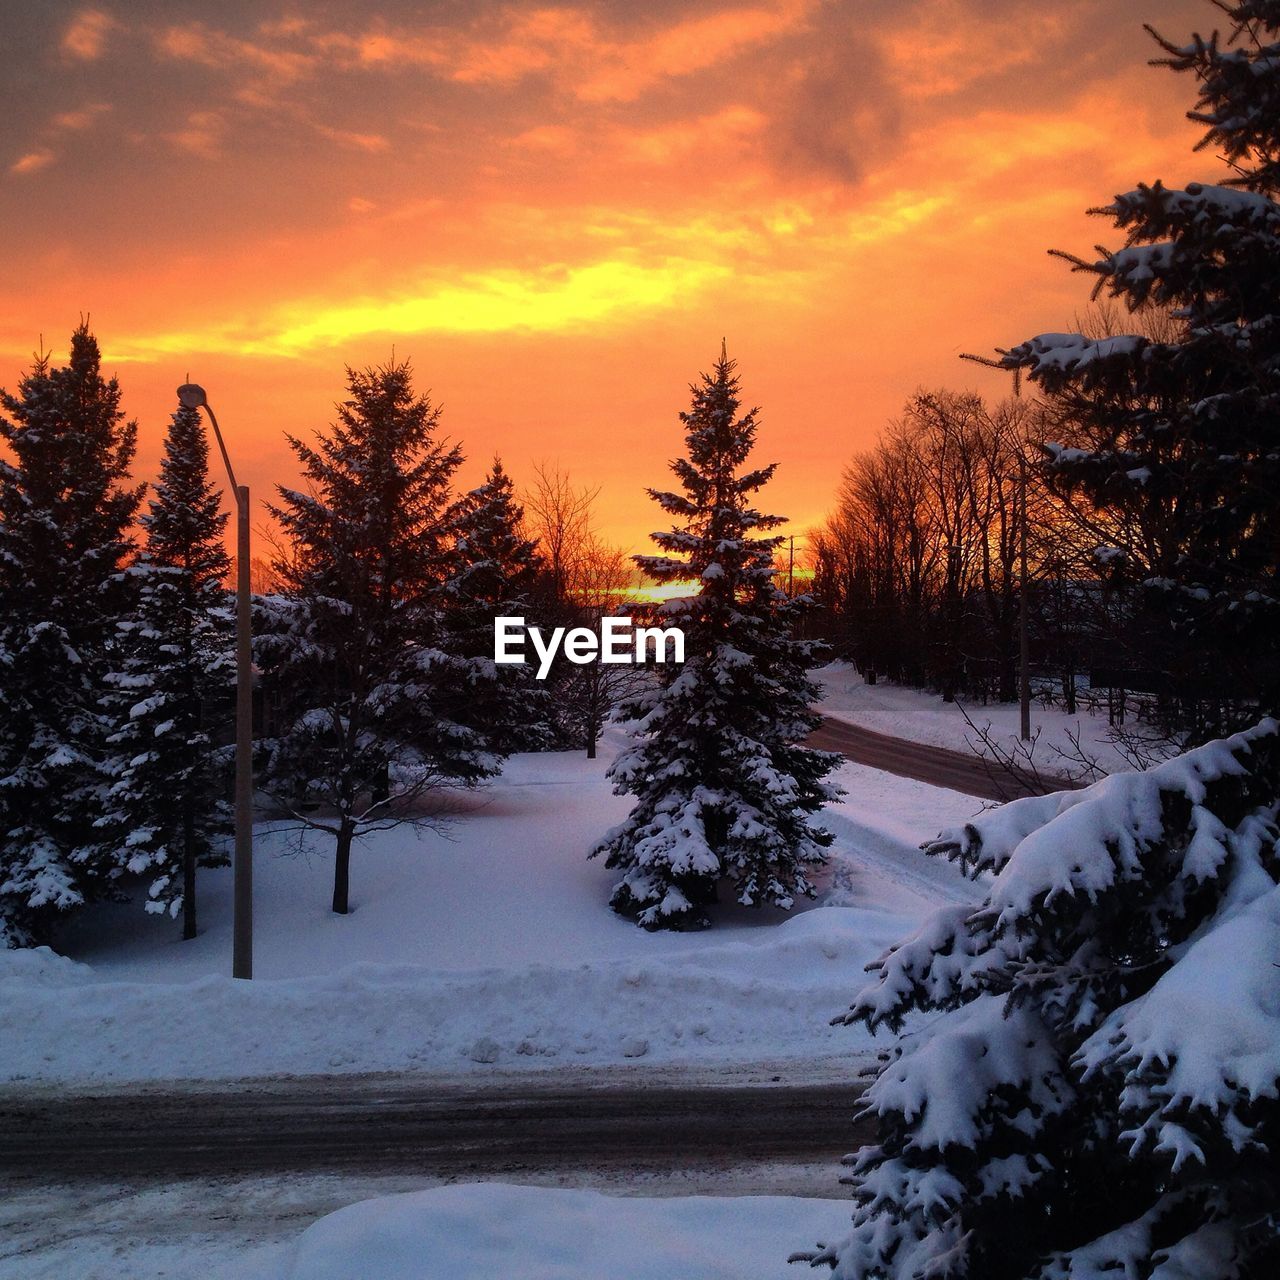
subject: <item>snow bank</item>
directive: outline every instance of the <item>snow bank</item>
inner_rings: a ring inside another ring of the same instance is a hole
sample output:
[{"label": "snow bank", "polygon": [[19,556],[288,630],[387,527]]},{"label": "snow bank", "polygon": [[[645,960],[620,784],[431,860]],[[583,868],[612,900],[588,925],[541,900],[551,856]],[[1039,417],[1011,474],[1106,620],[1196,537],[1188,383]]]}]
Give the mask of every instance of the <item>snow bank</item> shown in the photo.
[{"label": "snow bank", "polygon": [[785,1260],[797,1240],[830,1235],[849,1210],[844,1201],[771,1197],[689,1197],[665,1199],[608,1196],[601,1192],[471,1183],[376,1199],[346,1207],[316,1222],[303,1233],[281,1280],[479,1280],[510,1276],[528,1280],[738,1280],[746,1274],[761,1280],[795,1278]]},{"label": "snow bank", "polygon": [[58,954],[46,946],[36,948],[18,949],[0,949],[0,994],[31,987],[62,987],[92,980],[93,972],[90,967]]},{"label": "snow bank", "polygon": [[856,1050],[858,1037],[826,1025],[865,966],[911,926],[911,917],[851,907],[808,912],[739,941],[649,959],[446,973],[415,965],[355,964],[333,974],[247,983],[216,976],[185,983],[103,983],[81,964],[42,969],[39,984],[9,983],[0,1000],[0,1080],[101,1081],[232,1078],[317,1072],[418,1071],[446,1072],[620,1063],[638,1057],[654,1063],[751,1062],[770,1052],[782,1057],[827,1055]]}]

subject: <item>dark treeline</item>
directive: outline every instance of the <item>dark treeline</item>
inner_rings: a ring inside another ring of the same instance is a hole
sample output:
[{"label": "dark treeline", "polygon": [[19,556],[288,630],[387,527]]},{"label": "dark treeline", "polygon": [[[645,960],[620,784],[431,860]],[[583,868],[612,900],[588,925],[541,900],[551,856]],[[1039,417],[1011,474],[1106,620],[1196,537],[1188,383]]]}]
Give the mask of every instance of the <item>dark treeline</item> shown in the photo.
[{"label": "dark treeline", "polygon": [[[979,361],[1027,383],[1025,398],[990,406],[973,394],[919,392],[874,448],[856,457],[846,470],[834,511],[815,541],[815,573],[832,641],[868,676],[935,688],[948,697],[1009,699],[1014,695],[1019,626],[1026,621],[1035,669],[1074,711],[1081,675],[1122,714],[1128,690],[1153,731],[1185,746],[1241,727],[1280,709],[1280,479],[1275,171],[1275,112],[1266,87],[1239,57],[1160,44],[1170,67],[1206,74],[1205,102],[1232,98],[1232,107],[1192,112],[1237,172],[1226,186],[1145,184],[1096,210],[1124,235],[1123,247],[1087,257],[1058,254],[1094,282],[1091,313],[1069,333],[1044,333]],[[1240,5],[1237,38],[1251,41],[1275,16],[1269,6]],[[1024,511],[1028,586],[1020,587]]]},{"label": "dark treeline", "polygon": [[976,393],[940,390],[916,393],[873,448],[855,456],[842,475],[834,511],[813,537],[814,592],[821,604],[822,631],[838,655],[854,661],[866,678],[937,690],[946,700],[1009,701],[1018,697],[1024,557],[1024,527],[1030,651],[1040,686],[1076,712],[1083,677],[1092,668],[1134,669],[1153,660],[1134,615],[1134,596],[1116,585],[1095,553],[1104,532],[1114,544],[1118,533],[1104,511],[1071,501],[1047,482],[1040,443],[1055,427],[1042,404],[1014,398],[991,404]]},{"label": "dark treeline", "polygon": [[[945,906],[876,962],[844,1021],[899,1033],[867,1091],[864,1110],[879,1130],[850,1160],[853,1230],[838,1243],[799,1256],[849,1280],[1056,1280],[1119,1277],[1267,1280],[1280,1274],[1280,1060],[1275,998],[1280,881],[1280,755],[1274,718],[1161,765],[1064,797],[1031,797],[966,821],[924,847],[978,879],[982,905]],[[1092,211],[1110,225],[1088,256],[1060,255],[1122,309],[1120,322],[1038,334],[994,353],[989,363],[1024,379],[1028,408],[984,407],[971,397],[919,396],[877,449],[855,461],[819,550],[835,631],[862,668],[955,690],[1008,692],[1008,605],[1038,626],[1038,660],[1147,686],[1147,720],[1186,743],[1280,709],[1280,0],[1214,0],[1210,35],[1154,36],[1156,62],[1184,75],[1203,149],[1229,166],[1214,182],[1141,183]],[[1027,459],[1030,590],[1018,592],[1012,566],[1022,452]],[[1259,1027],[1242,1051],[1241,1027]]]},{"label": "dark treeline", "polygon": [[839,653],[854,660],[870,682],[882,677],[903,684],[937,688],[947,696],[1015,698],[1018,654],[1019,556],[1022,521],[1020,462],[1026,447],[1029,416],[1024,405],[1011,401],[992,408],[976,395],[938,392],[916,394],[874,448],[855,457],[843,474],[834,511],[814,540],[814,590],[826,609],[828,635]]},{"label": "dark treeline", "polygon": [[[334,850],[333,912],[352,910],[353,852],[362,839],[397,826],[433,832],[451,820],[452,794],[496,776],[510,752],[595,747],[615,708],[631,709],[633,750],[609,776],[639,797],[633,821],[606,836],[610,866],[628,869],[613,906],[649,928],[701,927],[725,877],[740,903],[783,907],[814,891],[805,869],[820,863],[829,837],[804,821],[833,792],[820,781],[835,759],[798,745],[812,726],[811,645],[793,634],[806,605],[775,584],[779,517],[760,515],[748,502],[774,469],[742,470],[755,442],[755,410],[739,416],[735,367],[725,352],[684,415],[690,459],[673,465],[687,493],[655,495],[680,526],[658,538],[666,556],[631,559],[599,538],[593,514],[597,493],[552,464],[538,464],[523,496],[496,458],[481,484],[465,492],[456,484],[464,453],[404,361],[348,373],[333,422],[305,438],[288,436],[303,482],[277,488],[269,509],[278,530],[273,558],[255,563],[252,608],[255,695],[254,782],[262,812]],[[0,644],[0,943],[19,947],[49,941],[68,914],[95,901],[143,896],[147,910],[181,919],[184,938],[197,936],[197,868],[224,863],[229,811],[234,612],[223,516],[199,409],[178,407],[169,423],[161,475],[150,494],[130,479],[138,427],[124,418],[117,381],[103,377],[98,343],[82,323],[64,368],[42,356],[0,408]],[[516,616],[543,630],[598,629],[603,617],[626,612],[643,622],[679,620],[689,644],[684,665],[569,658],[563,645],[542,680],[530,663],[495,662],[493,619]],[[690,585],[664,606],[636,601],[637,563],[660,581]],[[652,854],[659,844],[670,856],[664,871]]]},{"label": "dark treeline", "polygon": [[[814,581],[824,636],[867,677],[936,690],[946,698],[1007,701],[1018,697],[1024,530],[1026,535],[1026,601],[1030,667],[1039,697],[1054,698],[1072,715],[1084,699],[1104,700],[1120,721],[1128,706],[1154,735],[1192,743],[1241,726],[1277,708],[1277,649],[1263,618],[1277,578],[1274,501],[1246,466],[1251,453],[1266,458],[1269,420],[1265,413],[1242,423],[1233,455],[1190,417],[1205,402],[1203,381],[1165,382],[1143,405],[1131,387],[1146,349],[1174,350],[1189,333],[1166,299],[1141,299],[1132,315],[1105,300],[1077,325],[1079,350],[1061,365],[1107,361],[1121,386],[1109,392],[1092,378],[1042,383],[1039,395],[990,403],[974,392],[918,391],[872,447],[846,465],[832,513],[813,538]],[[1253,394],[1251,369],[1242,369],[1240,398]],[[1227,379],[1217,378],[1217,401],[1227,400]]]}]

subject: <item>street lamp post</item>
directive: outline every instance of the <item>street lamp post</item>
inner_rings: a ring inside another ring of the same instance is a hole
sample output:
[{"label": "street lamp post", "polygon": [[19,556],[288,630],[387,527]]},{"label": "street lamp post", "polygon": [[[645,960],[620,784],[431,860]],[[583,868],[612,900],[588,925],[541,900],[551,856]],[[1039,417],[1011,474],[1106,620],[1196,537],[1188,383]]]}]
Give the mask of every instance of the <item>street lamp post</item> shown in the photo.
[{"label": "street lamp post", "polygon": [[1020,524],[1019,651],[1020,738],[1024,741],[1030,741],[1032,735],[1031,726],[1029,617],[1028,532],[1027,471],[1025,454],[1019,450],[1020,503]]},{"label": "street lamp post", "polygon": [[233,978],[252,979],[253,923],[252,736],[252,675],[250,565],[249,488],[237,483],[220,429],[203,387],[187,382],[177,390],[179,402],[188,409],[203,409],[207,413],[224,462],[237,508],[237,567],[236,614],[237,662],[234,879],[233,902]]}]

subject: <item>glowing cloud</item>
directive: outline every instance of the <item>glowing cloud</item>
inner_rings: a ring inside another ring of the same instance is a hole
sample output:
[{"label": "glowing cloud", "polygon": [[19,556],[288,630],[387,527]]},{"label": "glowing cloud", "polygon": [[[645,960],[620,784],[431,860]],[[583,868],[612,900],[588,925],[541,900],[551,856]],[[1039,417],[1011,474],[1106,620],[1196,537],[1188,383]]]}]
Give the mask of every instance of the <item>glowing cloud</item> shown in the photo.
[{"label": "glowing cloud", "polygon": [[99,59],[103,54],[109,33],[117,26],[116,20],[103,10],[85,9],[76,14],[61,38],[61,48],[64,55],[73,60],[90,62]]},{"label": "glowing cloud", "polygon": [[[1213,178],[1214,157],[1189,151],[1198,131],[1182,117],[1194,87],[1144,65],[1152,50],[1138,17],[1096,0],[1071,0],[1022,18],[1012,0],[705,0],[694,6],[563,0],[480,0],[462,5],[275,0],[254,6],[67,0],[53,25],[38,4],[10,4],[0,67],[25,95],[7,118],[0,180],[13,188],[0,219],[7,243],[23,245],[0,282],[0,384],[12,385],[39,334],[91,311],[109,362],[127,363],[128,410],[142,422],[138,478],[153,475],[175,385],[189,369],[216,384],[251,483],[265,487],[294,475],[281,430],[305,431],[341,392],[341,365],[380,361],[394,343],[457,409],[470,456],[503,455],[517,476],[537,456],[562,457],[582,483],[602,485],[602,533],[638,547],[654,518],[641,486],[658,481],[675,442],[684,387],[728,337],[750,397],[765,408],[762,454],[781,463],[771,504],[799,520],[820,516],[839,467],[921,385],[975,386],[1001,396],[1008,383],[958,363],[957,356],[1068,323],[1086,294],[1043,250],[1086,247],[1103,232],[1083,211],[1139,180]],[[1171,37],[1206,22],[1206,0],[1151,0]],[[608,442],[619,407],[645,430],[625,456]]]},{"label": "glowing cloud", "polygon": [[25,154],[10,165],[10,172],[17,175],[22,175],[34,173],[47,167],[55,161],[56,157],[52,150],[42,148]]},{"label": "glowing cloud", "polygon": [[706,284],[729,275],[728,269],[700,262],[674,260],[648,267],[621,260],[607,260],[574,268],[550,268],[538,273],[497,272],[471,276],[456,284],[435,283],[414,294],[364,299],[350,304],[305,306],[297,303],[275,313],[257,334],[242,326],[153,335],[112,343],[109,354],[113,360],[132,362],[151,360],[175,352],[219,352],[249,356],[295,356],[316,348],[333,347],[371,335],[458,334],[493,334],[517,331],[556,332],[582,328],[621,312],[630,318],[692,296]]}]

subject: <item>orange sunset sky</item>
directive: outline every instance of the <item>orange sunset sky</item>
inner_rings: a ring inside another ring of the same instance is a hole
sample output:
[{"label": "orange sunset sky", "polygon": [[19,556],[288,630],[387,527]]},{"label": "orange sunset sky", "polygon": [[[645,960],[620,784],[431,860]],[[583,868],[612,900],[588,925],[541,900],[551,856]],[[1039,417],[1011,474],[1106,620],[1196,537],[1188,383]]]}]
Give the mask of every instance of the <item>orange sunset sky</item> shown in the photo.
[{"label": "orange sunset sky", "polygon": [[1144,65],[1153,51],[1144,20],[1177,37],[1215,24],[1204,0],[1067,0],[1043,6],[1005,0],[538,4],[119,0],[88,8],[58,0],[5,0],[0,222],[7,258],[0,286],[0,382],[12,389],[40,339],[59,357],[80,314],[87,311],[141,432],[138,475],[153,476],[175,387],[188,374],[205,385],[255,499],[297,475],[281,434],[324,427],[343,388],[343,367],[408,355],[467,455],[466,484],[499,452],[519,483],[542,458],[601,488],[601,532],[634,550],[662,520],[642,487],[666,483],[690,380],[713,360],[725,334],[750,402],[762,406],[760,456],[782,464],[766,499],[801,532],[825,513],[840,468],[922,384],[1008,392],[1008,381],[956,358],[1071,325],[1089,286],[1044,253],[1051,246],[1080,250],[1115,236],[1082,211],[1141,180],[1213,177],[1214,157],[1192,154],[1191,81]]}]

